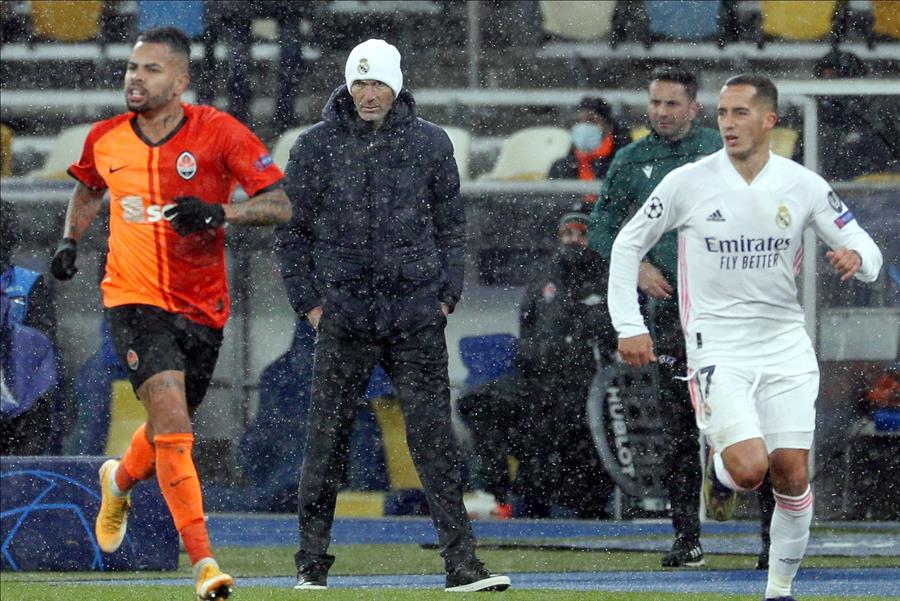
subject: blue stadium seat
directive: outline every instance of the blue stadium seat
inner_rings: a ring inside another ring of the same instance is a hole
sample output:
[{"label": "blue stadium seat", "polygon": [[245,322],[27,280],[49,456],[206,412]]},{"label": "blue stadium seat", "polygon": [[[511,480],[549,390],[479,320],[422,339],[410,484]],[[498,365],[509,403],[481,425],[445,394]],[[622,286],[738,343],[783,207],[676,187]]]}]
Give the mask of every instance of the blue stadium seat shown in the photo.
[{"label": "blue stadium seat", "polygon": [[649,20],[650,33],[655,37],[679,41],[702,40],[713,38],[717,36],[719,29],[719,13],[722,3],[718,0],[685,0],[674,2],[667,0],[645,0],[644,4]]},{"label": "blue stadium seat", "polygon": [[104,455],[107,444],[111,419],[111,402],[113,382],[128,379],[127,371],[120,363],[114,351],[108,324],[104,318],[100,328],[101,347],[81,366],[76,375],[74,385],[74,392],[78,410],[78,418],[73,432],[66,445],[66,452],[71,455]]},{"label": "blue stadium seat", "polygon": [[204,5],[203,0],[181,0],[177,1],[167,0],[137,0],[138,16],[138,28],[140,32],[153,28],[169,26],[178,27],[190,38],[197,39],[204,33]]},{"label": "blue stadium seat", "polygon": [[460,338],[459,345],[461,360],[468,370],[464,385],[463,393],[473,388],[497,379],[514,369],[517,350],[517,338],[510,334],[501,333],[476,336],[468,336]]},{"label": "blue stadium seat", "polygon": [[[263,370],[259,384],[259,406],[255,420],[248,427],[239,444],[238,457],[243,473],[252,485],[253,508],[269,511],[295,511],[297,490],[306,436],[306,419],[309,407],[315,337],[313,330],[304,319],[297,324],[291,348]],[[382,490],[387,488],[387,476],[380,436],[376,420],[370,408],[366,407],[358,413],[351,439],[350,455],[348,459],[348,487],[359,490]],[[370,393],[383,389],[384,385],[374,373],[369,389]]]}]

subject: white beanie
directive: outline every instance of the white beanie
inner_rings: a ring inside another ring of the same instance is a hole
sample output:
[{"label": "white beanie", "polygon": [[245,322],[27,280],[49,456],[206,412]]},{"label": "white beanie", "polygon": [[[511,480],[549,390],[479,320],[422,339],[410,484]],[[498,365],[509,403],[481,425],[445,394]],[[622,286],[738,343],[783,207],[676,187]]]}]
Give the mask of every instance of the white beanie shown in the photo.
[{"label": "white beanie", "polygon": [[401,58],[399,51],[392,45],[380,39],[370,39],[358,45],[350,52],[345,69],[346,84],[349,92],[355,80],[374,80],[382,82],[391,88],[396,98],[403,86],[403,77],[400,66]]}]

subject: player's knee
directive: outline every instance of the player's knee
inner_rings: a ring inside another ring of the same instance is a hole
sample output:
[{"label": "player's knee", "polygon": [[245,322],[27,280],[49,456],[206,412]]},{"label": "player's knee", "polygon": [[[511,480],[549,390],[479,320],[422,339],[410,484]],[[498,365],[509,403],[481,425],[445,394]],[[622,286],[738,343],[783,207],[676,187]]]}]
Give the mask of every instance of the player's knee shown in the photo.
[{"label": "player's knee", "polygon": [[764,459],[758,459],[752,458],[739,462],[734,466],[729,466],[728,470],[734,481],[741,489],[750,490],[758,488],[762,483],[768,470],[768,462]]}]

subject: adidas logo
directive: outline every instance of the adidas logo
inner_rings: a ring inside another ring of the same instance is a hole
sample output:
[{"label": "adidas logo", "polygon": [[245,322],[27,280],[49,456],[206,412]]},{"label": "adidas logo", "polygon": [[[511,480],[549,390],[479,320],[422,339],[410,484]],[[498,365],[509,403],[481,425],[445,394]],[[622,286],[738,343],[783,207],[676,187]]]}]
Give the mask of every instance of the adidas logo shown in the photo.
[{"label": "adidas logo", "polygon": [[716,222],[725,222],[725,219],[719,210],[717,210],[708,216],[707,221]]}]

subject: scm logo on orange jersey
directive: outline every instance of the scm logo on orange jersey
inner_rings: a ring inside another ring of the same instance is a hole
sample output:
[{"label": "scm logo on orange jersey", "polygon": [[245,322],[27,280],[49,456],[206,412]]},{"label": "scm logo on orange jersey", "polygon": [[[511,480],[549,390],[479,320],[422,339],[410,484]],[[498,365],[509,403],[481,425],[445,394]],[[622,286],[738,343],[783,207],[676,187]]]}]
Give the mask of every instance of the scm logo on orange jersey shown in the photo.
[{"label": "scm logo on orange jersey", "polygon": [[153,223],[163,220],[171,220],[163,214],[167,209],[176,206],[173,204],[160,205],[152,204],[146,207],[142,198],[138,196],[129,196],[119,199],[123,210],[123,219],[128,222],[137,223]]}]

